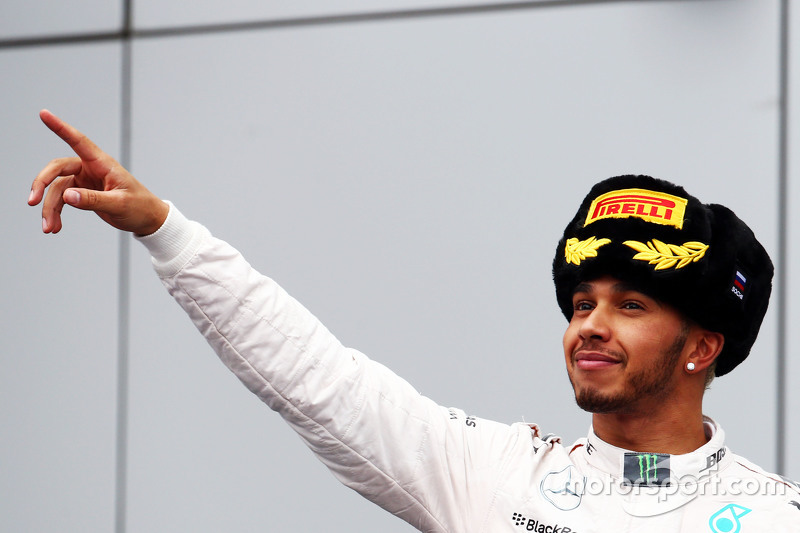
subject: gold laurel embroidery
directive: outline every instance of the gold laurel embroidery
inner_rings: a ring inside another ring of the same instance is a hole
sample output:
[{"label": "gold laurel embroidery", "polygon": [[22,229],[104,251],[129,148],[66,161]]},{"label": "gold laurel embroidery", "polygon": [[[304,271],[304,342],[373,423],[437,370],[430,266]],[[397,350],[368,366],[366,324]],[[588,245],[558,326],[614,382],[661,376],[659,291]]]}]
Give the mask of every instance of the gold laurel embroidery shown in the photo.
[{"label": "gold laurel embroidery", "polygon": [[648,261],[650,265],[655,265],[655,270],[661,270],[671,268],[679,269],[684,267],[690,263],[700,260],[704,255],[709,246],[697,241],[686,242],[681,246],[665,243],[656,239],[653,239],[646,244],[636,241],[625,241],[624,244],[639,252],[632,258],[637,260]]},{"label": "gold laurel embroidery", "polygon": [[571,238],[566,241],[565,251],[565,255],[567,263],[572,263],[578,266],[584,260],[588,258],[597,256],[597,249],[606,244],[612,241],[606,238],[601,239],[597,239],[593,236],[580,242],[577,238]]}]

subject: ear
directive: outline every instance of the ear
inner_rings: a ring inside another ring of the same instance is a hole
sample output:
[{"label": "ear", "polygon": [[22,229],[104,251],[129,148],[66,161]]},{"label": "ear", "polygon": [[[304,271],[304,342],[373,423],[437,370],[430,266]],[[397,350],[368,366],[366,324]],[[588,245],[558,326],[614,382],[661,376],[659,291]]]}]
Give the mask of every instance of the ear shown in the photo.
[{"label": "ear", "polygon": [[720,333],[698,328],[694,333],[694,349],[688,354],[688,358],[684,361],[684,365],[690,363],[694,363],[694,369],[691,373],[697,373],[706,369],[710,366],[721,352],[724,345],[724,335]]}]

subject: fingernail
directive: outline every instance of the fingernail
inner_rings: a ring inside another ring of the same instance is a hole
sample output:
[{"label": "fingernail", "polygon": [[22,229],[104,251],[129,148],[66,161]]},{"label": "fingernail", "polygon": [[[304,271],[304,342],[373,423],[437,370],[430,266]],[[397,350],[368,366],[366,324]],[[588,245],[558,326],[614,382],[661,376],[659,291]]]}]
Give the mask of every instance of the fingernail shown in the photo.
[{"label": "fingernail", "polygon": [[31,190],[28,200],[28,204],[29,203],[33,201],[35,191],[33,190]]},{"label": "fingernail", "polygon": [[71,205],[79,204],[80,200],[80,195],[77,191],[73,190],[68,190],[64,192],[63,198],[65,202]]},{"label": "fingernail", "polygon": [[42,218],[42,226],[43,232],[47,233],[47,222],[46,218]]}]

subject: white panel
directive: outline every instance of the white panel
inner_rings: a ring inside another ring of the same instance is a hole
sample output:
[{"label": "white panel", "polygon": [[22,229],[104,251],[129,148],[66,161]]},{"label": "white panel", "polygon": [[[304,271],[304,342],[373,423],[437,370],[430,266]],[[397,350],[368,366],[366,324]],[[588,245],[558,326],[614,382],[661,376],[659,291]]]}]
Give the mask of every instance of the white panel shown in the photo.
[{"label": "white panel", "polygon": [[800,217],[797,212],[800,207],[800,152],[797,147],[797,141],[800,137],[800,102],[797,98],[800,76],[800,13],[795,3],[790,10],[789,67],[789,101],[790,113],[789,117],[788,202],[789,225],[788,229],[787,308],[786,357],[787,370],[785,379],[787,387],[787,418],[788,426],[785,435],[787,467],[785,475],[795,480],[800,480],[800,456],[797,452],[796,442],[800,442],[800,390],[797,385],[800,378],[800,341],[796,334],[798,321],[800,321],[800,285],[797,281],[800,270],[800,250],[798,246],[800,231]]},{"label": "white panel", "polygon": [[[315,0],[296,1],[282,0],[266,2],[255,0],[233,0],[223,3],[212,0],[200,0],[190,3],[186,3],[179,0],[137,0],[134,4],[134,23],[137,29],[150,29],[174,26],[205,25],[272,20],[293,20],[301,23],[304,19],[335,18],[340,16],[381,14],[385,16],[419,11],[440,12],[447,9],[474,8],[478,6],[510,5],[502,0]],[[542,0],[534,0],[529,2],[536,10],[541,8],[535,4]]]},{"label": "white panel", "polygon": [[[426,19],[142,42],[136,49],[134,171],[156,191],[241,248],[253,264],[281,282],[348,344],[383,362],[440,403],[459,406],[474,415],[512,422],[524,419],[572,440],[585,434],[590,417],[576,409],[563,368],[561,333],[566,325],[555,304],[549,269],[559,235],[592,182],[611,175],[640,171],[679,181],[701,199],[729,204],[747,220],[772,253],[775,243],[776,3],[658,2],[591,6],[444,19]],[[282,425],[229,376],[159,287],[141,250],[133,269],[136,282],[131,460],[131,525],[134,530],[218,529],[234,520],[236,529],[362,531],[403,528],[394,518],[364,512],[349,491],[339,488]],[[771,311],[750,361],[714,385],[706,410],[725,425],[733,449],[767,468],[774,468],[774,395],[743,395],[742,390],[768,389],[774,378],[774,319]],[[759,194],[745,194],[758,179]]]},{"label": "white panel", "polygon": [[55,2],[51,0],[3,0],[0,4],[0,40],[4,39],[24,37],[37,37],[56,34],[60,35],[81,33],[118,31],[122,24],[122,0],[83,0],[79,2]]},{"label": "white panel", "polygon": [[0,107],[0,143],[3,147],[4,194],[0,200],[0,236],[5,246],[4,260],[0,264],[3,293],[0,316],[3,327],[3,347],[0,366],[0,531],[72,531],[103,532],[113,530],[116,379],[117,234],[101,225],[95,216],[80,212],[65,212],[65,227],[59,235],[42,235],[40,208],[26,206],[31,181],[49,160],[69,154],[71,150],[40,123],[37,112],[47,106],[88,131],[112,151],[119,151],[119,47],[104,44],[0,53],[0,67],[4,81],[0,89],[1,101],[14,103]]}]

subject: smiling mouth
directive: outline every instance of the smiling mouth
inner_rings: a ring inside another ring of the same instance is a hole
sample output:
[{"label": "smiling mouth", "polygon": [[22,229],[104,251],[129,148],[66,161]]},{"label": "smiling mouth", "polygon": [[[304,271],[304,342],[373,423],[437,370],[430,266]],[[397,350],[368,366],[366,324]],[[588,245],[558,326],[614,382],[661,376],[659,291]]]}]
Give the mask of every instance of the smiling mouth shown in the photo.
[{"label": "smiling mouth", "polygon": [[598,370],[610,368],[621,363],[620,360],[600,352],[579,352],[575,357],[575,367],[582,370]]}]

